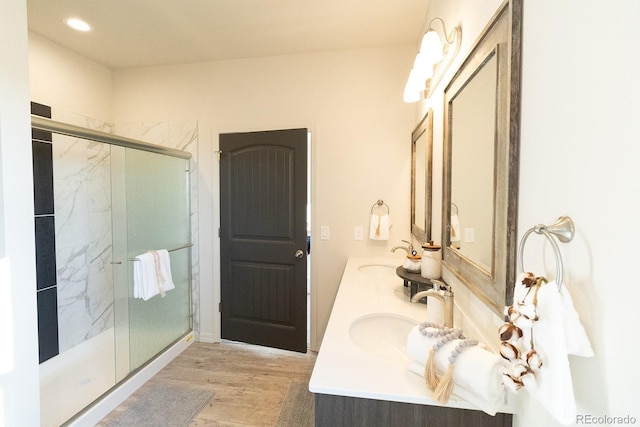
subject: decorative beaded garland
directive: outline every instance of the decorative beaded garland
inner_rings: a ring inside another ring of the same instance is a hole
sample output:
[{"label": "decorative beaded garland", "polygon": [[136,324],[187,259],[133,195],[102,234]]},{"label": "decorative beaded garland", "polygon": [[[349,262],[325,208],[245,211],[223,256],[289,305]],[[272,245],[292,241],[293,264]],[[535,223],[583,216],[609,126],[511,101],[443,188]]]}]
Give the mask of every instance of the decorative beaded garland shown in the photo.
[{"label": "decorative beaded garland", "polygon": [[[438,324],[429,322],[423,322],[419,324],[419,332],[424,335],[430,338],[437,337],[442,337],[438,342],[446,338],[446,340],[439,344],[436,350],[442,346],[445,343],[454,339],[458,338],[463,339],[464,337],[461,329],[451,328]],[[437,329],[435,331],[426,330],[427,328]],[[451,339],[446,337],[451,336]]]},{"label": "decorative beaded garland", "polygon": [[453,373],[455,360],[465,349],[478,345],[478,341],[473,339],[462,339],[455,347],[448,358],[449,364],[446,372],[438,383],[433,395],[434,399],[440,403],[446,403],[449,399],[451,393],[452,393],[454,385]]},{"label": "decorative beaded garland", "polygon": [[453,364],[458,355],[463,352],[466,348],[478,345],[478,341],[474,339],[462,339],[456,346],[452,351],[448,359],[449,363]]},{"label": "decorative beaded garland", "polygon": [[430,322],[421,322],[419,325],[419,330],[421,334],[426,335],[426,328],[434,328],[440,330],[442,330],[451,329],[442,325]]},{"label": "decorative beaded garland", "polygon": [[[461,329],[447,327],[437,324],[429,322],[422,322],[419,326],[420,333],[430,338],[438,338],[436,342],[432,344],[427,362],[425,366],[425,372],[424,377],[427,384],[434,393],[434,398],[439,402],[444,403],[448,400],[453,388],[453,365],[457,356],[468,347],[479,344],[477,340],[469,340],[465,338]],[[461,340],[452,351],[448,359],[449,366],[445,374],[442,378],[438,378],[436,370],[435,357],[435,353],[446,344],[457,339]]]},{"label": "decorative beaded garland", "polygon": [[[419,332],[423,335],[429,338],[438,338],[430,350],[425,369],[425,380],[433,392],[433,396],[435,400],[441,403],[447,403],[454,386],[453,375],[453,370],[456,359],[465,349],[478,345],[478,341],[473,339],[465,339],[462,329],[452,328],[429,322],[423,322],[419,324]],[[435,365],[435,353],[443,347],[447,343],[457,339],[460,340],[451,352],[448,358],[449,365],[445,373],[441,379],[437,377]]]}]

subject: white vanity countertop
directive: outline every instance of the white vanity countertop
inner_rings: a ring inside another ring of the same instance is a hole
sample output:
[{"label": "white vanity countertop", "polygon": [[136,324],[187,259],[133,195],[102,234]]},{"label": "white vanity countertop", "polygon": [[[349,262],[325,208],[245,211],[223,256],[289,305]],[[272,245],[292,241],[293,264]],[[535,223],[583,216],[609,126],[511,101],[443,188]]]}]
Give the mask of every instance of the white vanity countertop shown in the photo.
[{"label": "white vanity countertop", "polygon": [[[348,259],[309,384],[309,390],[314,393],[335,395],[469,409],[477,409],[474,405],[453,395],[445,406],[432,399],[431,392],[425,384],[424,379],[408,370],[409,359],[403,362],[388,359],[365,352],[354,343],[350,337],[350,326],[356,319],[376,313],[389,313],[414,319],[417,324],[423,321],[442,323],[442,313],[441,304],[436,300],[429,300],[429,311],[424,304],[410,303],[404,292],[403,280],[395,274],[395,268],[403,262],[404,258],[352,258]],[[388,273],[376,274],[359,271],[359,267],[366,265],[389,265]],[[515,413],[516,405],[512,402],[506,404],[500,412]]]}]

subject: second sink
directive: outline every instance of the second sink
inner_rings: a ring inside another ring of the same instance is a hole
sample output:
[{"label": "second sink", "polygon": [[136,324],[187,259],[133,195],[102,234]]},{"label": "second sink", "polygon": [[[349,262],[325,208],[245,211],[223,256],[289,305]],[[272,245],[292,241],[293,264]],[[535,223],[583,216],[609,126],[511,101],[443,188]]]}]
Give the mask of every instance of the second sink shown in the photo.
[{"label": "second sink", "polygon": [[369,264],[363,265],[358,267],[358,270],[364,273],[369,275],[380,276],[395,276],[395,271],[397,266],[392,265],[380,264]]},{"label": "second sink", "polygon": [[350,326],[349,332],[351,340],[362,350],[377,357],[401,361],[405,361],[409,358],[406,353],[406,342],[408,334],[411,330],[418,322],[408,317],[390,313],[376,313],[360,317],[352,322]]}]

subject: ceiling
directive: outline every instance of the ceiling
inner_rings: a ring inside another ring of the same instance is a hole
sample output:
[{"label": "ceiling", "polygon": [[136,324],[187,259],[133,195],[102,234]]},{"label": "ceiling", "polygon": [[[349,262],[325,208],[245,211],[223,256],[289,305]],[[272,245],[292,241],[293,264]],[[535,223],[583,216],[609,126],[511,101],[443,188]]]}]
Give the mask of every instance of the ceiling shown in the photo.
[{"label": "ceiling", "polygon": [[[55,0],[27,0],[29,30],[111,69],[158,65],[178,64],[338,50],[416,44],[423,27],[429,0]],[[82,18],[93,27],[91,32],[81,33],[67,27],[64,20],[70,17]]]}]

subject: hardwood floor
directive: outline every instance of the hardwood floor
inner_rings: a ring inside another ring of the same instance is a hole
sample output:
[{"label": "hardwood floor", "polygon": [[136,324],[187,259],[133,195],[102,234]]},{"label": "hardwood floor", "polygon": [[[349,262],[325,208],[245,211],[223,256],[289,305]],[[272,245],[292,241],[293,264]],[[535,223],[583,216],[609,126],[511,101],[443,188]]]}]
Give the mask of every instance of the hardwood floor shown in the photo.
[{"label": "hardwood floor", "polygon": [[[191,423],[190,427],[207,426],[242,427],[275,425],[290,384],[294,381],[308,381],[310,377],[316,357],[315,353],[304,354],[232,342],[221,343],[194,343],[142,387],[131,397],[112,412],[123,411],[136,394],[143,393],[151,383],[172,384],[214,391],[214,396]],[[108,421],[109,415],[102,421]]]}]

